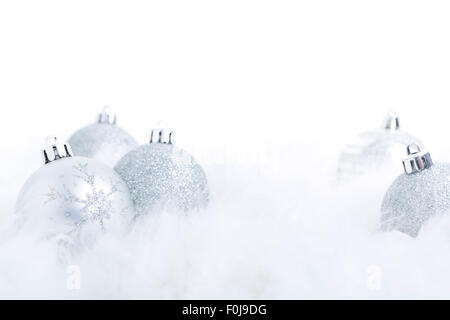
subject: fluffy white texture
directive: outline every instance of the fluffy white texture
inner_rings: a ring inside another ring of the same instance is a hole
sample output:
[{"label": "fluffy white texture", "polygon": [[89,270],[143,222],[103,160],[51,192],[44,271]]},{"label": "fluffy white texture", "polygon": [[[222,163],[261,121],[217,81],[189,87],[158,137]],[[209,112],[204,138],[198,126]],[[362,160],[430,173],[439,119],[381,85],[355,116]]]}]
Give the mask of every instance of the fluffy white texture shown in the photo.
[{"label": "fluffy white texture", "polygon": [[19,236],[4,231],[0,247],[0,298],[177,298],[287,298],[448,298],[450,255],[450,215],[429,220],[416,240],[397,232],[379,232],[379,209],[384,192],[392,176],[376,174],[362,177],[344,186],[333,185],[334,164],[318,150],[312,150],[316,157],[306,160],[299,152],[286,150],[280,152],[286,159],[278,169],[269,171],[257,166],[205,165],[211,188],[211,203],[209,209],[188,215],[175,212],[165,212],[149,216],[125,236],[106,234],[95,246],[85,249],[68,263],[81,267],[81,290],[67,290],[66,266],[56,259],[54,246],[50,243],[34,242],[33,235]]}]

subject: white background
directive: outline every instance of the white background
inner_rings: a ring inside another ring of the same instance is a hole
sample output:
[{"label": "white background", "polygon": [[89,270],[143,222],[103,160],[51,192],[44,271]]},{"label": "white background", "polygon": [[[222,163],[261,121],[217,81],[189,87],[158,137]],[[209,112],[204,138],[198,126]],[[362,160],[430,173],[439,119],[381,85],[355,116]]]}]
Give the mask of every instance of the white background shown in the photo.
[{"label": "white background", "polygon": [[151,128],[158,120],[165,119],[177,134],[177,143],[187,150],[194,151],[204,162],[226,154],[229,162],[237,161],[229,153],[243,154],[239,161],[256,162],[249,154],[256,148],[267,149],[288,146],[306,154],[313,148],[331,163],[336,159],[340,151],[356,134],[379,126],[387,110],[394,109],[400,114],[403,128],[423,140],[433,153],[434,160],[444,160],[450,148],[449,108],[450,104],[450,3],[446,1],[137,1],[83,1],[17,1],[0,1],[0,196],[2,216],[10,214],[18,191],[26,178],[40,166],[40,151],[47,135],[57,135],[65,140],[77,129],[93,121],[104,104],[112,106],[118,114],[118,123],[145,144]]},{"label": "white background", "polygon": [[[178,141],[188,148],[193,145],[209,148],[228,144],[245,145],[268,137],[281,143],[295,141],[320,142],[342,146],[357,133],[378,126],[386,111],[393,108],[401,115],[404,126],[435,149],[447,145],[450,72],[449,5],[446,1],[110,1],[1,1],[0,6],[0,104],[2,112],[0,127],[1,160],[9,167],[2,174],[18,169],[14,164],[32,148],[40,149],[46,136],[55,134],[66,138],[79,127],[90,122],[103,105],[108,104],[115,108],[121,125],[134,134],[141,143],[147,141],[150,128],[161,118],[176,130]],[[27,160],[17,173],[22,177],[31,158]]]}]

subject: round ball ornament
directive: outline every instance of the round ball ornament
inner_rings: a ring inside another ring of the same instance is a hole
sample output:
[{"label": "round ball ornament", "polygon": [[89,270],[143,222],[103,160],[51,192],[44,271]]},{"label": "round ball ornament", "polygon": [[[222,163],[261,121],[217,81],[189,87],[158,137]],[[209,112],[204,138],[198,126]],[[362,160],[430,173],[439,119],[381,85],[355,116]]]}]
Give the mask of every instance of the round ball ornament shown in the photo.
[{"label": "round ball ornament", "polygon": [[134,138],[128,133],[117,125],[117,117],[112,111],[111,107],[105,107],[98,117],[98,121],[79,130],[73,134],[69,141],[74,153],[77,155],[98,160],[112,167],[127,153],[137,147],[138,145]]},{"label": "round ball ornament", "polygon": [[397,178],[388,189],[383,200],[381,211],[381,227],[383,231],[397,230],[414,237],[418,235],[422,225],[432,216],[444,213],[450,209],[450,164],[446,163],[433,163],[429,153],[421,150],[417,144],[412,144],[407,147],[408,158],[403,159],[404,173]]},{"label": "round ball ornament", "polygon": [[399,117],[395,113],[391,112],[386,117],[381,127],[377,129],[365,132],[359,135],[354,143],[347,145],[338,162],[337,175],[339,181],[347,181],[356,176],[365,174],[376,170],[385,169],[391,171],[397,175],[402,172],[402,168],[398,163],[402,158],[406,147],[410,144],[422,144],[418,139],[400,129]]},{"label": "round ball ornament", "polygon": [[209,199],[209,193],[207,179],[203,169],[189,153],[173,145],[173,131],[166,135],[166,129],[154,129],[151,134],[150,143],[139,147],[125,155],[117,164],[115,169],[127,184],[135,204],[135,210],[138,215],[145,214],[153,210],[157,206],[185,211],[206,206]]},{"label": "round ball ornament", "polygon": [[19,226],[28,230],[37,231],[47,237],[66,235],[75,237],[86,231],[89,235],[91,231],[102,231],[110,228],[121,227],[133,218],[133,203],[127,187],[121,178],[113,169],[102,163],[92,159],[74,156],[70,145],[58,143],[57,138],[48,138],[47,146],[42,152],[45,165],[36,171],[27,181],[20,192],[16,206],[16,216]]}]

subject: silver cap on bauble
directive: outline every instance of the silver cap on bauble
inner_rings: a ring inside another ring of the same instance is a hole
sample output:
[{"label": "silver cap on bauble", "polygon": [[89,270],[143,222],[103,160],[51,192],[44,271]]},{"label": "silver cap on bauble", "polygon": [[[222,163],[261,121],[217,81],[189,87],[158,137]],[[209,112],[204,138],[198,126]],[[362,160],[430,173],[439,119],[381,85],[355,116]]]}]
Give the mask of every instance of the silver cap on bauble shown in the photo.
[{"label": "silver cap on bauble", "polygon": [[169,130],[166,129],[164,125],[159,124],[156,129],[152,129],[150,139],[150,143],[172,144],[174,144],[174,135],[173,131]]},{"label": "silver cap on bauble", "polygon": [[422,151],[418,144],[410,144],[407,148],[408,158],[403,160],[403,166],[406,174],[414,174],[422,171],[431,167],[433,164],[430,154],[426,151]]},{"label": "silver cap on bauble", "polygon": [[382,127],[383,128],[387,131],[395,131],[400,129],[399,117],[398,117],[397,113],[393,112],[389,112],[386,116],[383,122]]},{"label": "silver cap on bauble", "polygon": [[57,137],[46,137],[46,147],[42,151],[42,155],[44,163],[45,164],[64,158],[73,156],[73,153],[69,143],[59,143]]},{"label": "silver cap on bauble", "polygon": [[99,113],[98,119],[98,123],[116,125],[117,119],[117,117],[111,107],[107,106],[105,106],[100,114]]}]

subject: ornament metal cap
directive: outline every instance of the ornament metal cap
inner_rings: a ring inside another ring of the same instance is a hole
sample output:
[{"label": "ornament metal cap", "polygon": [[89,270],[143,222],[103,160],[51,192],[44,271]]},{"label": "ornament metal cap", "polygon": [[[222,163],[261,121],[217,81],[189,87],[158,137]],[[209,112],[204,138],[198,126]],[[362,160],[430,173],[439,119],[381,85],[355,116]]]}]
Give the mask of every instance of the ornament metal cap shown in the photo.
[{"label": "ornament metal cap", "polygon": [[111,107],[107,106],[105,106],[102,110],[98,117],[98,123],[108,124],[115,125],[117,121],[117,117],[115,113],[113,111]]},{"label": "ornament metal cap", "polygon": [[420,147],[416,144],[411,144],[407,146],[407,152],[409,157],[403,160],[403,164],[404,168],[406,174],[412,174],[420,172],[431,167],[433,164],[431,157],[429,153],[425,151],[421,151]]},{"label": "ornament metal cap", "polygon": [[156,128],[151,131],[150,143],[175,144],[174,143],[174,135],[173,131],[170,131],[163,128],[167,126],[165,126],[161,125],[161,122],[159,122]]},{"label": "ornament metal cap", "polygon": [[42,155],[44,163],[45,164],[47,164],[53,161],[68,157],[72,157],[73,155],[72,149],[68,143],[59,143],[56,137],[47,137],[46,140],[46,148],[42,150]]},{"label": "ornament metal cap", "polygon": [[395,131],[400,129],[399,117],[398,116],[396,112],[392,111],[386,115],[386,116],[383,122],[383,123],[382,127],[387,131]]}]

